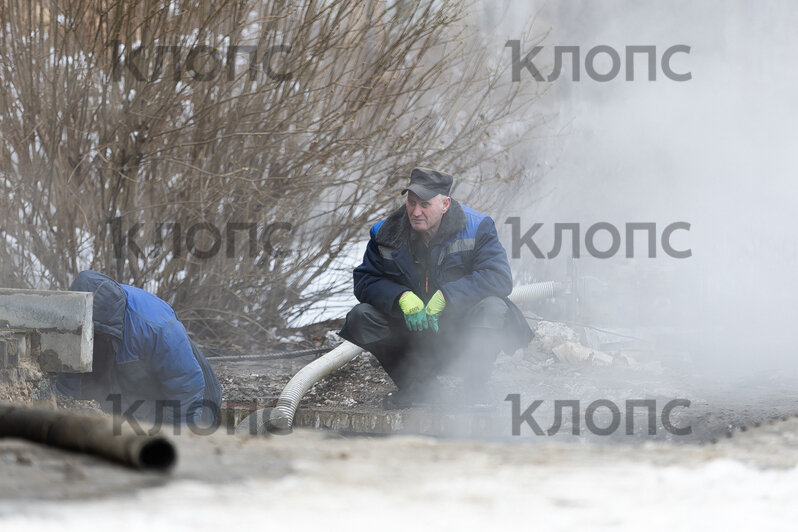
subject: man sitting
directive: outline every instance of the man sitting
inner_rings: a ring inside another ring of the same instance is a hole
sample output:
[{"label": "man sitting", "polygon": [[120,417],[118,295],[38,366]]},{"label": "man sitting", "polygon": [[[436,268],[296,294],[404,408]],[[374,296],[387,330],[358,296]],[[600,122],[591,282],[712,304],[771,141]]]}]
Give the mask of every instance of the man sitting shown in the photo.
[{"label": "man sitting", "polygon": [[449,196],[453,179],[449,174],[417,167],[411,173],[409,186],[401,193],[407,193],[406,204],[372,227],[363,263],[354,270],[354,294],[360,302],[348,314],[340,336],[373,353],[399,389],[384,398],[385,408],[402,408],[426,402],[437,375],[447,373],[463,376],[468,405],[487,406],[493,402],[486,385],[496,356],[501,349],[510,352],[527,344],[533,335],[520,310],[506,298],[512,290],[512,276],[506,253],[498,238],[493,219],[457,202]]}]

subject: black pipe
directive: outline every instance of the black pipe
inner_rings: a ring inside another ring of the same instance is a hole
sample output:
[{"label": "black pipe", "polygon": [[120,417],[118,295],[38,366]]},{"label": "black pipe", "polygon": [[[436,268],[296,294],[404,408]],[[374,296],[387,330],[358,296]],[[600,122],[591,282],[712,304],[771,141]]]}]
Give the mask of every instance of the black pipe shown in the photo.
[{"label": "black pipe", "polygon": [[99,456],[137,469],[148,470],[167,471],[175,464],[177,455],[175,447],[167,438],[135,434],[130,427],[119,426],[115,432],[113,420],[108,415],[82,415],[60,410],[52,410],[40,408],[31,408],[0,402],[0,437],[10,437],[19,438],[63,449]]},{"label": "black pipe", "polygon": [[286,352],[236,355],[210,356],[206,357],[208,361],[231,361],[248,360],[261,359],[272,360],[298,358],[311,355],[321,355],[333,349],[329,347],[322,347],[320,348],[312,348]]}]

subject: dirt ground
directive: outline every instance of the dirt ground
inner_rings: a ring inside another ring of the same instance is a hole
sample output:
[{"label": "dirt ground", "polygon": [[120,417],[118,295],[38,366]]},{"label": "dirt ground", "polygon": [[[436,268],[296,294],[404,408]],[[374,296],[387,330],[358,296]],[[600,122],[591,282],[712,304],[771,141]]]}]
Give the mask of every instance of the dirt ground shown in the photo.
[{"label": "dirt ground", "polygon": [[[798,389],[793,375],[781,374],[712,381],[696,373],[694,363],[682,354],[658,350],[638,343],[612,351],[613,361],[607,364],[565,362],[553,354],[544,330],[526,349],[508,355],[503,353],[497,358],[490,384],[497,408],[496,415],[508,420],[510,416],[510,403],[504,399],[510,394],[519,394],[524,408],[536,400],[543,400],[533,415],[544,431],[553,424],[555,400],[579,400],[582,414],[591,401],[606,399],[618,405],[623,417],[626,400],[655,400],[658,417],[668,401],[687,398],[691,406],[674,410],[671,418],[676,426],[692,426],[690,435],[675,436],[663,428],[659,420],[657,434],[651,435],[646,430],[645,409],[635,410],[635,433],[630,435],[621,430],[610,436],[598,437],[597,441],[668,440],[684,443],[711,443],[737,430],[798,414]],[[368,353],[363,353],[345,367],[316,384],[302,400],[299,407],[363,411],[382,411],[382,397],[396,387],[374,357]],[[286,360],[211,361],[222,382],[224,400],[230,405],[255,405],[259,408],[274,406],[281,390],[295,373],[315,357]],[[455,401],[463,391],[457,378],[441,377],[438,383],[442,396]],[[587,441],[597,438],[583,427],[579,436],[573,436],[566,421],[556,437],[565,440]],[[508,428],[507,437],[513,439]]]}]

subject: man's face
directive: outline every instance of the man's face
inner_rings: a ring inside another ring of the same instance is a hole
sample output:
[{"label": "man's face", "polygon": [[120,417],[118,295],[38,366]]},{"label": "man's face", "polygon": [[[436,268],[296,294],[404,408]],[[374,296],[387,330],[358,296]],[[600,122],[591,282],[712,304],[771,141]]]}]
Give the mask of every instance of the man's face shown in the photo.
[{"label": "man's face", "polygon": [[450,206],[451,198],[440,195],[434,197],[429,200],[423,200],[411,191],[408,190],[406,204],[407,211],[411,226],[414,230],[434,234],[439,228],[442,217]]}]

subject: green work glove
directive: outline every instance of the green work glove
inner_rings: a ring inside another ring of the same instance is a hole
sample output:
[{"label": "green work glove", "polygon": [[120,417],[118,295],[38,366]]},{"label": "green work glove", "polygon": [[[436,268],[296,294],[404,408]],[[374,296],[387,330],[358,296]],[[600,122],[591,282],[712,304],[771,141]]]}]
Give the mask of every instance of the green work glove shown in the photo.
[{"label": "green work glove", "polygon": [[446,305],[445,299],[441,291],[437,290],[433,295],[428,302],[425,309],[426,314],[429,325],[435,332],[438,332],[438,321],[439,315],[444,309]]},{"label": "green work glove", "polygon": [[417,295],[409,291],[403,294],[399,299],[399,306],[403,313],[406,324],[410,331],[421,331],[428,328],[428,325],[423,301]]}]

